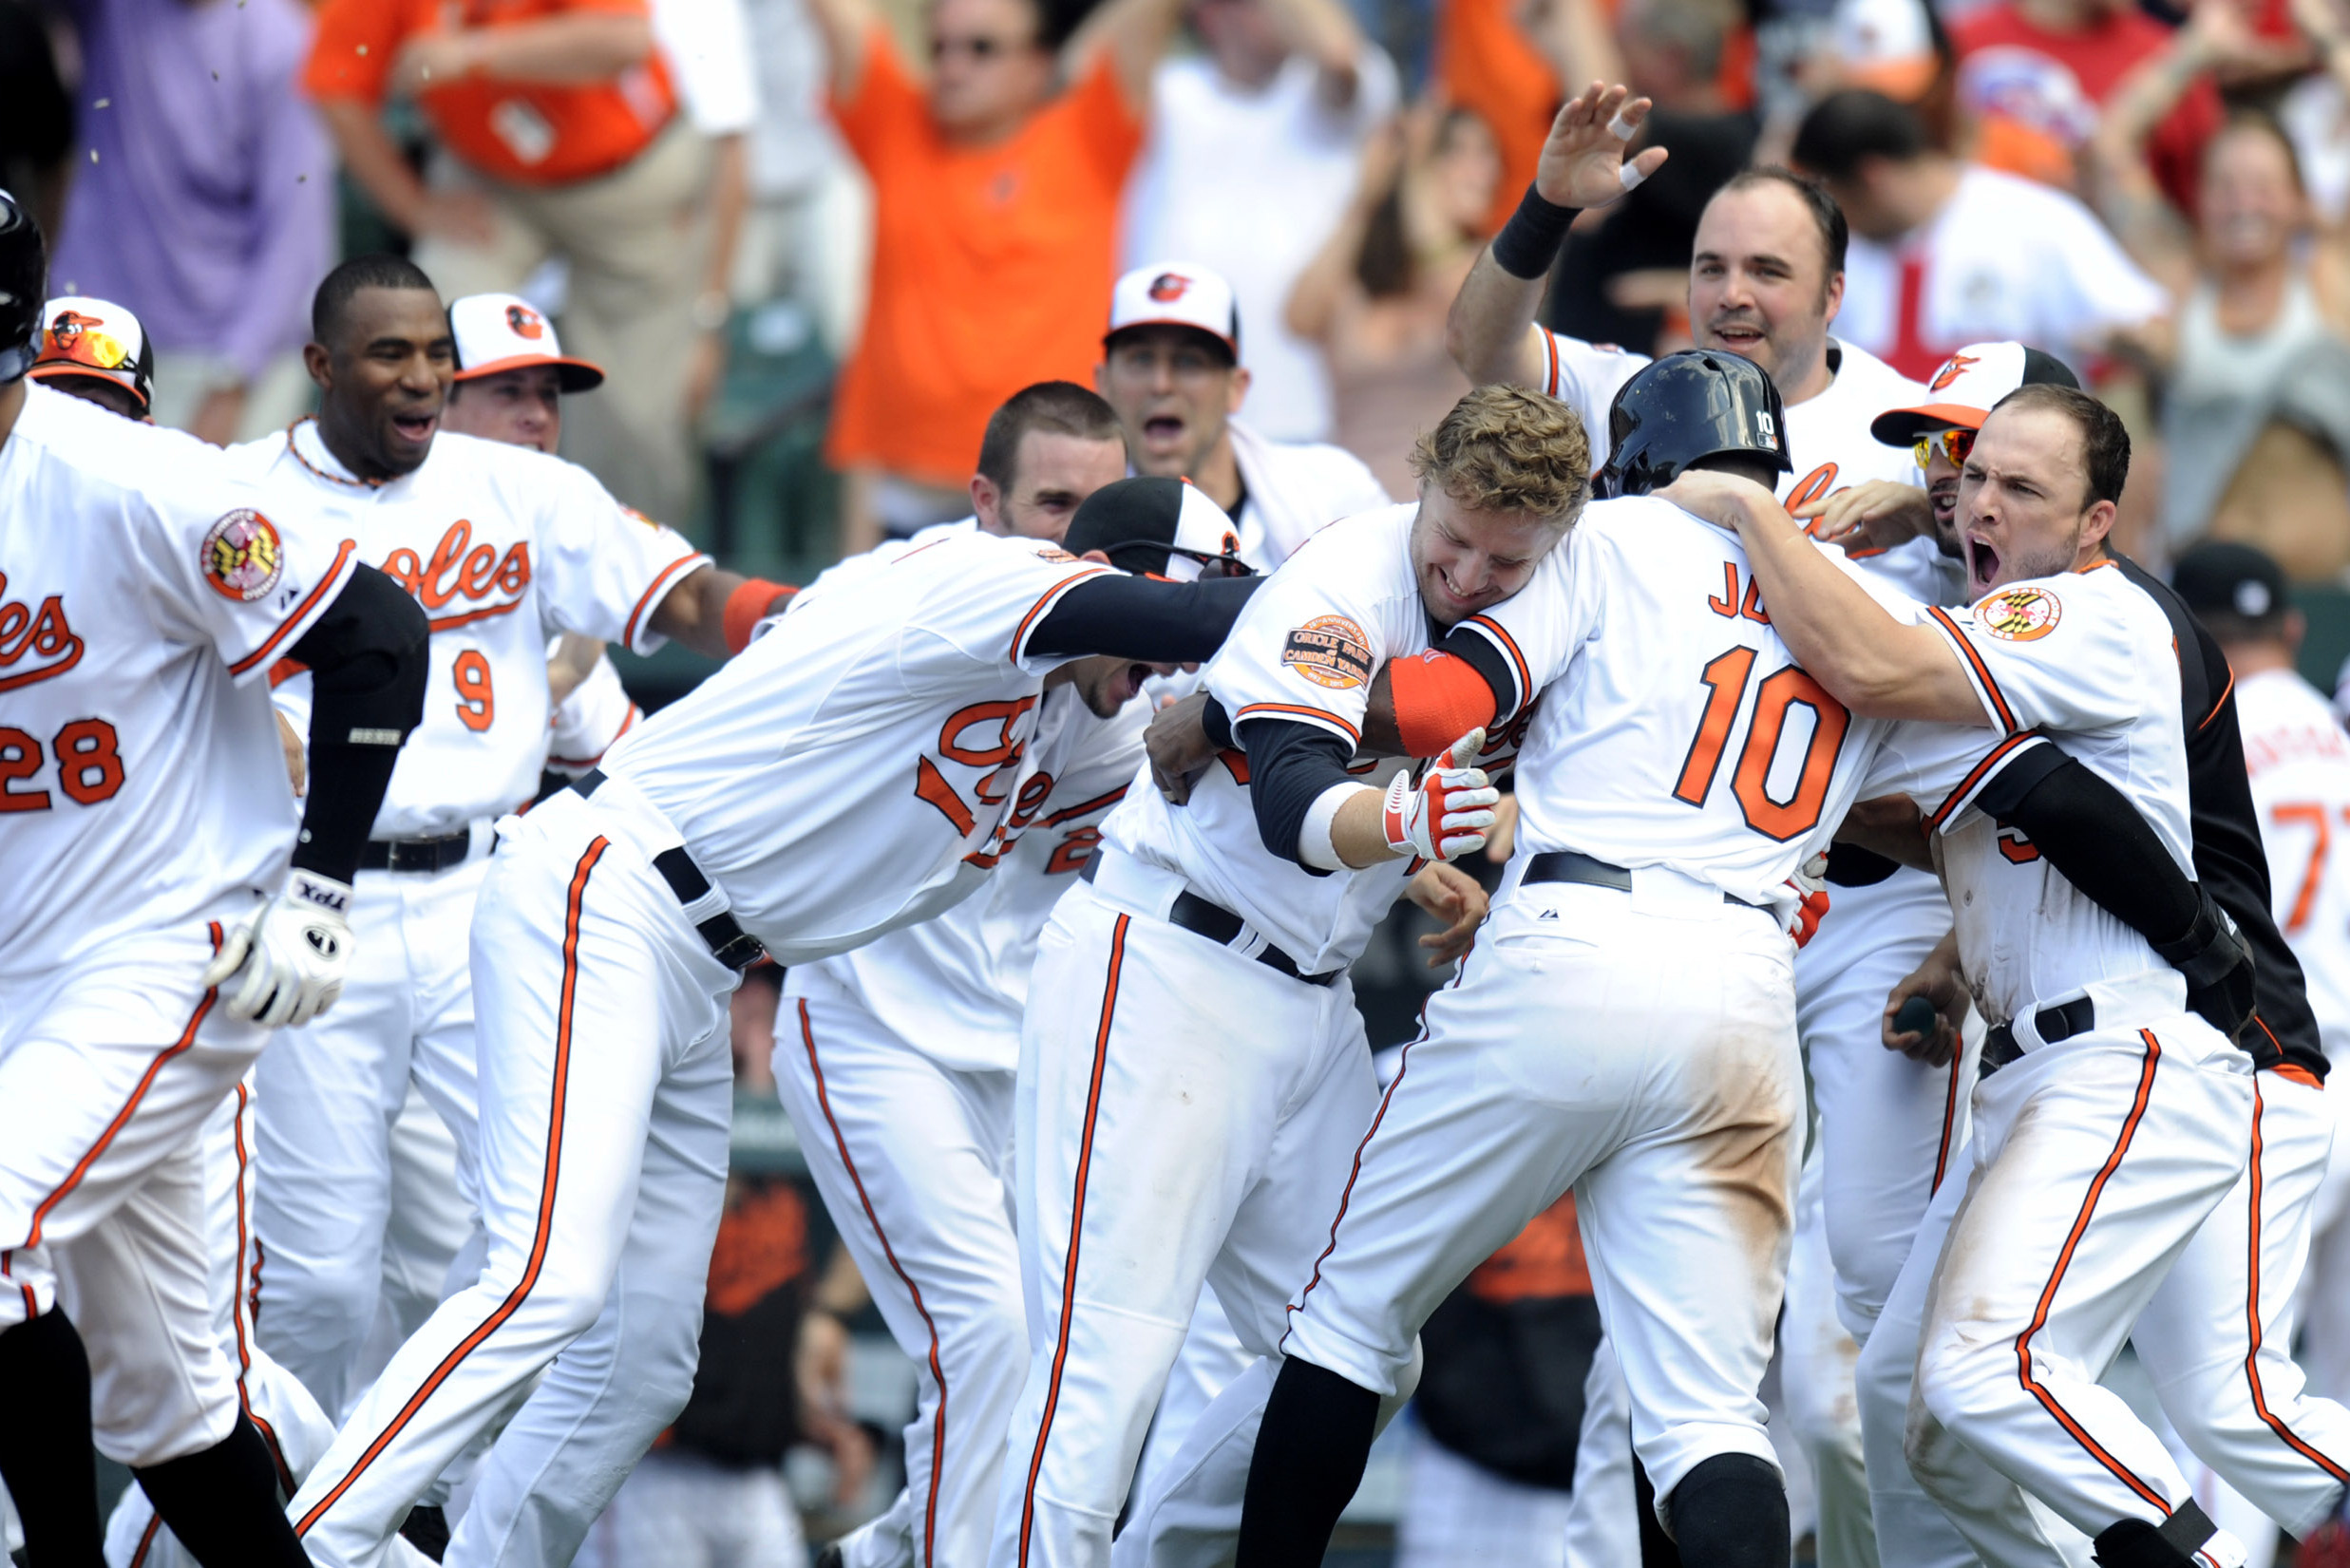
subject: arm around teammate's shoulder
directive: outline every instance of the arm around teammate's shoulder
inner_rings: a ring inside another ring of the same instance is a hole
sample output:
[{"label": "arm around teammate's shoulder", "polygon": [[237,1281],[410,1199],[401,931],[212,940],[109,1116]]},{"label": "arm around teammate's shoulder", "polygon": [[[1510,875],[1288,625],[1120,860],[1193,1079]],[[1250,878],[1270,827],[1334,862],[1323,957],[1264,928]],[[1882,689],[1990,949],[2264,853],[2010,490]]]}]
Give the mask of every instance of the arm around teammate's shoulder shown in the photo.
[{"label": "arm around teammate's shoulder", "polygon": [[1693,469],[1658,494],[1664,500],[1739,536],[1774,631],[1806,671],[1853,712],[1865,717],[1924,719],[1980,727],[1994,723],[1950,642],[1932,626],[1900,621],[1848,572],[1824,553],[1771,493],[1753,482],[1719,472]]},{"label": "arm around teammate's shoulder", "polygon": [[1197,663],[1215,654],[1263,578],[1222,578],[1177,583],[1112,571],[1091,576],[1063,593],[1026,641],[1027,652],[1050,657],[1107,654],[1150,663]]}]

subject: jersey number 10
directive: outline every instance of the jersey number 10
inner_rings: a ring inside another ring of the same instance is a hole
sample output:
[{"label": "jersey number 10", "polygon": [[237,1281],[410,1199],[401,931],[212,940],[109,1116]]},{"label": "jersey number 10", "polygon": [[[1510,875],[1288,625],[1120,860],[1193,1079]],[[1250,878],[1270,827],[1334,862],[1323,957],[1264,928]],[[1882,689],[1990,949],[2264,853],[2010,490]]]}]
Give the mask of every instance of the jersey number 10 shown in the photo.
[{"label": "jersey number 10", "polygon": [[[1849,718],[1848,710],[1800,668],[1791,665],[1777,670],[1759,683],[1746,739],[1733,775],[1732,790],[1750,827],[1774,841],[1784,842],[1810,833],[1818,825]],[[1738,644],[1706,664],[1700,679],[1709,691],[1705,708],[1673,795],[1694,807],[1706,804],[1759,654],[1755,649]],[[1814,722],[1791,795],[1784,801],[1772,799],[1768,782],[1784,738],[1790,708],[1799,706],[1811,709]]]}]

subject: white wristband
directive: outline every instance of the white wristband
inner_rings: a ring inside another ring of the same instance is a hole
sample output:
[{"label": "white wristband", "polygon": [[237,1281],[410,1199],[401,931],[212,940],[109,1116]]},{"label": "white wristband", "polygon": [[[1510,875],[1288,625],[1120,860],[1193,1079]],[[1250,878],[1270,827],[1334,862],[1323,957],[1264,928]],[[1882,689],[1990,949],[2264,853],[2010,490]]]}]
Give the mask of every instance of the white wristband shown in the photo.
[{"label": "white wristband", "polygon": [[1298,847],[1300,862],[1311,868],[1325,871],[1348,870],[1336,852],[1333,838],[1335,819],[1340,807],[1356,793],[1377,793],[1358,784],[1349,783],[1331,785],[1311,803],[1300,826]]}]

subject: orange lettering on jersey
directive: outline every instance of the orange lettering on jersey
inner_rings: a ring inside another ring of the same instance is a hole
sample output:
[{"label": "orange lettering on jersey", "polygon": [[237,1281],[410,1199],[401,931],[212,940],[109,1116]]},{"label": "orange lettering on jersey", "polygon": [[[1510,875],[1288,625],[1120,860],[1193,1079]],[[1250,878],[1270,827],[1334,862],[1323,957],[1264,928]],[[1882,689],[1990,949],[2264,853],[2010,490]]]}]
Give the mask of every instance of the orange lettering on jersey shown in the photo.
[{"label": "orange lettering on jersey", "polygon": [[1831,493],[1839,470],[1837,464],[1831,462],[1818,466],[1794,485],[1784,499],[1783,504],[1791,512],[1819,500]]},{"label": "orange lettering on jersey", "polygon": [[959,838],[967,838],[976,826],[976,818],[956,793],[953,787],[927,757],[918,758],[918,769],[914,795],[942,812]]},{"label": "orange lettering on jersey", "polygon": [[1739,598],[1736,566],[1734,562],[1725,561],[1723,565],[1725,579],[1724,591],[1720,596],[1709,596],[1708,607],[1715,614],[1726,618],[1734,618],[1738,612]]},{"label": "orange lettering on jersey", "polygon": [[1726,561],[1724,565],[1725,586],[1721,595],[1707,598],[1708,608],[1724,618],[1744,618],[1766,625],[1771,623],[1760,602],[1758,582],[1750,578],[1741,594],[1737,563]]},{"label": "orange lettering on jersey", "polygon": [[[65,673],[78,663],[84,652],[84,641],[71,631],[59,595],[47,595],[36,611],[20,602],[0,599],[0,669],[14,665],[31,655],[37,662],[36,667],[0,676],[0,691],[16,689]],[[0,595],[5,595],[8,578],[0,573]]]},{"label": "orange lettering on jersey", "polygon": [[2011,863],[2023,864],[2041,860],[2041,853],[2020,831],[2011,828],[2002,828],[1997,840],[1999,852]]},{"label": "orange lettering on jersey", "polygon": [[[469,520],[461,519],[449,526],[426,560],[405,546],[391,551],[380,568],[433,614],[431,631],[440,632],[515,610],[532,578],[527,543],[517,541],[501,557],[493,543],[473,544]],[[437,614],[461,598],[474,606],[446,616]],[[504,602],[485,603],[501,594],[506,596]]]},{"label": "orange lettering on jersey", "polygon": [[[1015,759],[1021,747],[1012,738],[1012,731],[1025,713],[1035,705],[1036,697],[1031,696],[1019,700],[977,703],[957,710],[944,722],[938,739],[938,751],[944,759],[973,766],[995,768]],[[980,726],[995,725],[994,745],[987,745],[988,734]],[[984,748],[964,746],[967,736],[979,742]],[[981,730],[977,736],[969,736],[974,729]]]}]

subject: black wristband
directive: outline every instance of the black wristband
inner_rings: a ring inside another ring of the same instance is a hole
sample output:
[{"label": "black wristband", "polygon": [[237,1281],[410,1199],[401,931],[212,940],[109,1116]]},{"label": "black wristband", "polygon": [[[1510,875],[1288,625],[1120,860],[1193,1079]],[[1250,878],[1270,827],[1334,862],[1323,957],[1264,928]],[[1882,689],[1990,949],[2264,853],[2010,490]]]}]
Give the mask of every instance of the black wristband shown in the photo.
[{"label": "black wristband", "polygon": [[2194,921],[2184,935],[2171,940],[2151,943],[2160,956],[2183,973],[2191,992],[2210,985],[2246,960],[2249,953],[2230,921],[2212,899],[2208,891],[2199,887],[2199,906]]},{"label": "black wristband", "polygon": [[1489,247],[1495,263],[1511,275],[1529,282],[1546,276],[1562,247],[1567,232],[1579,210],[1555,204],[1542,197],[1531,182],[1520,204]]}]

